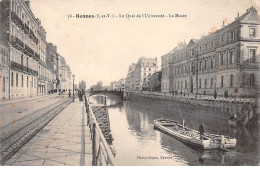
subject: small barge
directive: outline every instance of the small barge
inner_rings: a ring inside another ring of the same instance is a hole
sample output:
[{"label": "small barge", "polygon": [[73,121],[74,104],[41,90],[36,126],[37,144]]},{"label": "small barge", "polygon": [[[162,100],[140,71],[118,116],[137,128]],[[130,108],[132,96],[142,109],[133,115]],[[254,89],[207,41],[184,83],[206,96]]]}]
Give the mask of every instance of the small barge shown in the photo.
[{"label": "small barge", "polygon": [[176,121],[168,119],[158,119],[154,120],[154,128],[163,132],[164,132],[169,135],[174,137],[179,140],[188,144],[205,149],[223,149],[227,150],[229,148],[234,148],[236,145],[236,139],[221,135],[210,134],[206,134],[200,135],[199,131],[195,130],[192,129],[180,124]]}]

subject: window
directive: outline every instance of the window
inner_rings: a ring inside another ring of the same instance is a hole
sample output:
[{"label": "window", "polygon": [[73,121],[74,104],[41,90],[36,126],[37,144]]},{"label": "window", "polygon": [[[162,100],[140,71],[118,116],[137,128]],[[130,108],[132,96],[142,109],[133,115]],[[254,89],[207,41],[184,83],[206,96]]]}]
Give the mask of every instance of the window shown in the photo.
[{"label": "window", "polygon": [[33,89],[33,76],[32,78],[31,86]]},{"label": "window", "polygon": [[143,81],[146,81],[146,78],[144,78]]},{"label": "window", "polygon": [[12,71],[11,76],[11,86],[14,86],[14,75]]},{"label": "window", "polygon": [[224,33],[222,36],[222,43],[224,43]]},{"label": "window", "polygon": [[179,88],[179,81],[178,83],[178,90]]},{"label": "window", "polygon": [[144,71],[146,71],[146,68],[144,68]]},{"label": "window", "polygon": [[149,71],[151,71],[151,68],[149,68]]},{"label": "window", "polygon": [[22,74],[21,79],[21,87],[25,86],[24,85],[24,78]]},{"label": "window", "polygon": [[21,65],[23,65],[23,53],[21,56]]},{"label": "window", "polygon": [[6,86],[5,82],[6,83],[5,81],[5,77],[3,77],[3,78],[2,91],[5,92],[5,86],[6,88],[5,84]]},{"label": "window", "polygon": [[18,81],[19,80],[18,73],[16,73],[16,86],[17,88],[19,84]]},{"label": "window", "polygon": [[224,76],[221,76],[221,87],[224,87]]},{"label": "window", "polygon": [[213,86],[213,78],[211,78],[210,88],[214,87]]},{"label": "window", "polygon": [[255,80],[254,74],[250,74],[250,79],[249,84],[250,86],[254,86]]},{"label": "window", "polygon": [[200,60],[199,65],[199,69],[201,72],[202,61]]},{"label": "window", "polygon": [[201,79],[199,79],[199,88],[201,88]]},{"label": "window", "polygon": [[183,89],[183,81],[181,81],[181,89]]},{"label": "window", "polygon": [[231,32],[231,39],[234,39],[235,33],[235,31],[233,29]]},{"label": "window", "polygon": [[207,79],[205,79],[204,84],[204,88],[207,88]]},{"label": "window", "polygon": [[250,38],[251,37],[255,37],[256,35],[256,28],[250,28],[249,33]]},{"label": "window", "polygon": [[224,64],[224,53],[223,51],[220,55],[220,65],[223,66]]},{"label": "window", "polygon": [[29,85],[29,80],[27,75],[27,88]]},{"label": "window", "polygon": [[229,60],[230,64],[233,64],[234,62],[234,51],[232,49],[229,54]]},{"label": "window", "polygon": [[254,63],[255,63],[256,49],[250,49],[249,52],[249,62]]},{"label": "window", "polygon": [[214,49],[214,42],[212,40],[211,45],[211,49]]},{"label": "window", "polygon": [[187,89],[187,81],[185,81],[185,89]]},{"label": "window", "polygon": [[205,47],[205,51],[207,51],[208,45],[206,42]]},{"label": "window", "polygon": [[204,67],[206,71],[207,68],[207,60],[205,58]]},{"label": "window", "polygon": [[211,69],[213,69],[213,58],[211,58]]},{"label": "window", "polygon": [[230,75],[230,87],[233,87],[233,75]]}]

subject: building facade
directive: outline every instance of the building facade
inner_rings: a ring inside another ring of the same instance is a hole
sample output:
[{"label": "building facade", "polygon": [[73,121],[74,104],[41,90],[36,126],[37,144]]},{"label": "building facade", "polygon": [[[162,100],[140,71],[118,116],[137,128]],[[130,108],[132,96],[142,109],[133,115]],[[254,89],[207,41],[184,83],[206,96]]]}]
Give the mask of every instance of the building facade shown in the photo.
[{"label": "building facade", "polygon": [[[181,43],[172,51],[166,55],[162,56],[162,83],[166,83],[169,82],[169,87],[164,88],[162,84],[162,91],[183,94],[213,95],[215,93],[221,96],[252,97],[259,95],[259,79],[255,77],[259,77],[260,35],[260,17],[257,13],[256,9],[252,7],[246,13],[239,17],[239,15],[231,24],[225,25],[223,24],[222,28],[200,39],[191,39],[189,44]],[[167,73],[163,73],[163,69],[169,69],[169,76]]]},{"label": "building facade", "polygon": [[59,75],[58,68],[58,59],[57,46],[55,46],[51,43],[48,43],[47,46],[47,64],[49,71],[50,69],[51,78],[51,82],[49,84],[49,91],[53,91],[58,89],[57,87],[59,83],[60,80],[58,79]]},{"label": "building facade", "polygon": [[125,89],[129,91],[139,91],[143,90],[143,86],[147,85],[148,77],[152,75],[153,73],[157,72],[158,67],[157,64],[157,58],[151,58],[141,57],[136,64],[132,64],[129,68],[127,77],[125,83]]},{"label": "building facade", "polygon": [[21,0],[12,0],[14,1],[3,0],[1,3],[1,24],[2,22],[1,30],[1,34],[3,38],[1,38],[3,44],[8,46],[9,50],[10,60],[10,98],[17,98],[33,96],[37,96],[37,86],[38,68],[37,68],[39,57],[38,49],[39,41],[37,35],[37,30],[40,25],[39,19],[36,19],[30,9],[30,2]]},{"label": "building facade", "polygon": [[60,76],[60,88],[63,92],[64,91],[72,90],[73,86],[72,85],[72,74],[70,68],[66,63],[65,58],[61,56],[60,59],[59,70],[60,68],[59,74],[60,72],[59,78]]},{"label": "building facade", "polygon": [[134,85],[133,81],[134,77],[133,79],[134,73],[135,65],[133,62],[131,66],[130,64],[128,71],[127,76],[125,80],[125,90],[128,91],[132,91],[134,88],[133,83]]},{"label": "building facade", "polygon": [[[58,60],[53,60],[54,64],[56,64],[52,70],[47,63],[47,47],[48,43],[46,40],[46,32],[41,24],[41,21],[35,17],[30,8],[30,0],[2,0],[0,3],[0,36],[1,54],[3,61],[1,64],[3,68],[6,63],[6,55],[8,59],[7,64],[9,68],[7,68],[8,71],[1,70],[1,77],[5,77],[1,81],[2,93],[0,93],[0,97],[4,99],[11,99],[27,97],[31,97],[39,95],[47,94],[48,91],[52,89],[52,85],[57,79],[54,73],[58,72]],[[71,73],[69,68],[68,73],[68,79]],[[5,94],[7,90],[9,94]],[[6,86],[3,86],[4,82]],[[8,85],[8,91],[6,88]]]}]

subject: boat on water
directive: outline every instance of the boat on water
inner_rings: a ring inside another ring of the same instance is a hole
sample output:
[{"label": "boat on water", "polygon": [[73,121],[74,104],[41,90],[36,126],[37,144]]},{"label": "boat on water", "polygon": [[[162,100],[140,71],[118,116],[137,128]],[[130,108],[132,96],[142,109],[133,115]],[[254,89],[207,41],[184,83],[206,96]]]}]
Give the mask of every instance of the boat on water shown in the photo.
[{"label": "boat on water", "polygon": [[163,132],[164,132],[169,135],[174,137],[179,140],[188,144],[205,149],[224,149],[226,150],[230,148],[234,148],[236,145],[236,139],[221,135],[203,133],[205,134],[201,135],[200,135],[199,131],[184,126],[184,124],[180,124],[176,121],[168,119],[157,119],[155,120],[154,121],[154,128]]}]

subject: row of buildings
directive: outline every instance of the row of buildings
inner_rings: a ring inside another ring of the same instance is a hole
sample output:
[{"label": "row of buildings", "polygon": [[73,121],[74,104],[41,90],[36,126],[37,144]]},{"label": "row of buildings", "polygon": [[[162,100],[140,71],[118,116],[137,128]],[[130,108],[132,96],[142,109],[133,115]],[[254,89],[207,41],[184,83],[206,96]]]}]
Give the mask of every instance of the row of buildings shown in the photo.
[{"label": "row of buildings", "polygon": [[231,23],[227,25],[223,24],[222,28],[199,39],[191,39],[188,44],[180,43],[169,53],[161,57],[162,84],[161,87],[162,92],[169,93],[169,92],[185,94],[196,94],[228,96],[249,97],[259,96],[259,78],[260,46],[260,17],[254,7],[251,7],[246,13],[241,16],[238,15],[236,19]]},{"label": "row of buildings", "polygon": [[[202,36],[201,39],[191,39],[188,44],[184,43],[180,43],[171,51],[161,57],[161,71],[158,71],[157,60],[150,58],[140,58],[137,63],[130,64],[125,83],[125,91],[139,91],[143,90],[148,86],[154,86],[154,89],[159,84],[163,93],[168,93],[186,95],[216,95],[220,96],[251,97],[259,96],[259,78],[260,46],[260,17],[254,7],[250,7],[242,16],[238,15],[234,21],[226,26],[223,22],[222,28],[214,32],[210,33],[206,36]],[[155,83],[155,85],[149,84],[150,83]]]},{"label": "row of buildings", "polygon": [[67,90],[72,89],[72,73],[69,66],[67,65],[64,57],[59,54],[55,45],[46,41],[46,32],[39,19],[35,17],[30,8],[30,0],[2,0],[0,3],[0,68],[1,66],[0,75],[0,83],[1,87],[0,94],[0,100],[18,98],[29,97],[46,94],[58,90]]},{"label": "row of buildings", "polygon": [[143,86],[147,86],[148,80],[148,78],[158,71],[158,69],[157,58],[152,58],[140,57],[137,63],[132,63],[129,67],[126,79],[125,80],[125,90],[128,91],[139,91],[143,90]]}]

